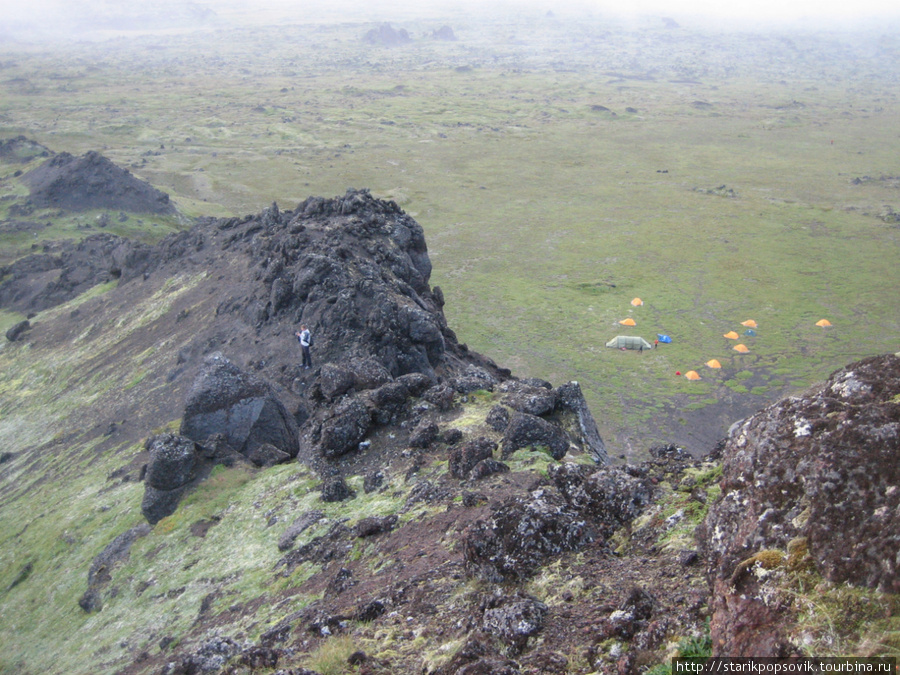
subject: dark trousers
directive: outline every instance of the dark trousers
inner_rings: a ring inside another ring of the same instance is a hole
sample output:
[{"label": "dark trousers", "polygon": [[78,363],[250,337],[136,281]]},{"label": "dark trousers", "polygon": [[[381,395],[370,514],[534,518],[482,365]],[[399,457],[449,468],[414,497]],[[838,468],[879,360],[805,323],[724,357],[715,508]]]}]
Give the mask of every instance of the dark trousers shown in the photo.
[{"label": "dark trousers", "polygon": [[302,350],[302,363],[303,367],[311,368],[312,366],[310,350],[310,346],[301,346]]}]

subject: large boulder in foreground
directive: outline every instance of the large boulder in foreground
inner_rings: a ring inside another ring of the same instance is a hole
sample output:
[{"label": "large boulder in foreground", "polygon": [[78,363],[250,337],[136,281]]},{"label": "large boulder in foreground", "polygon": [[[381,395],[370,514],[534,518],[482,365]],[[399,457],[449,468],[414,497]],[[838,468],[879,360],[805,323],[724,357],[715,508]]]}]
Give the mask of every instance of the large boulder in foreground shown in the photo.
[{"label": "large boulder in foreground", "polygon": [[807,551],[817,573],[832,583],[866,587],[892,593],[900,591],[900,422],[900,356],[888,355],[861,360],[833,373],[827,382],[804,396],[784,399],[734,427],[723,451],[722,496],[712,505],[701,531],[713,594],[711,626],[715,653],[732,656],[783,656],[800,652],[789,638],[791,623],[787,608],[768,601],[758,575],[744,573],[757,563],[777,564],[779,551],[789,566],[796,551]]},{"label": "large boulder in foreground", "polygon": [[220,353],[216,352],[205,359],[203,367],[188,396],[180,432],[182,436],[200,442],[217,433],[224,435],[228,445],[247,457],[263,444],[268,444],[294,458],[298,451],[298,431],[296,422],[276,396],[271,386],[253,375],[242,371]]}]

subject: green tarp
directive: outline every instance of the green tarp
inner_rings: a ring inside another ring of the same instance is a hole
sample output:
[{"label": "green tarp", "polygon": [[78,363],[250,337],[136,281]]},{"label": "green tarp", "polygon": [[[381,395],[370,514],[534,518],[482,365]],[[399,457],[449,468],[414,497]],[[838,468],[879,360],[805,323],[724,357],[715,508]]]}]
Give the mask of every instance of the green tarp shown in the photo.
[{"label": "green tarp", "polygon": [[645,349],[652,349],[652,345],[641,337],[631,336],[618,336],[610,340],[606,345],[607,347],[616,348],[621,348],[637,350],[642,348]]}]

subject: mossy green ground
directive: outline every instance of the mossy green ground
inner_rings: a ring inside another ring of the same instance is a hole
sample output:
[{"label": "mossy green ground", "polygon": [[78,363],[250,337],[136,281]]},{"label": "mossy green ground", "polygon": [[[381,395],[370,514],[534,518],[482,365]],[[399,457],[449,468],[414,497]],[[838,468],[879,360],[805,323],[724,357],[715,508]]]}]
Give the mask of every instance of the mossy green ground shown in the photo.
[{"label": "mossy green ground", "polygon": [[[652,443],[676,440],[702,452],[730,421],[859,357],[898,349],[898,306],[897,227],[875,216],[899,198],[889,178],[896,174],[897,83],[887,76],[898,51],[887,35],[714,35],[685,28],[674,34],[649,23],[638,30],[598,18],[548,21],[532,16],[478,23],[474,17],[451,17],[460,40],[451,44],[423,38],[401,50],[363,44],[367,24],[293,25],[278,32],[222,30],[191,37],[140,37],[95,45],[13,52],[0,109],[0,134],[26,134],[54,149],[77,153],[96,149],[164,190],[189,214],[254,213],[274,200],[289,208],[307,196],[339,194],[352,185],[395,199],[424,226],[434,267],[433,280],[446,294],[448,319],[463,341],[522,375],[580,381],[615,454],[633,455]],[[673,344],[644,355],[608,350],[606,340],[629,331],[653,340],[657,331],[673,336]],[[760,323],[756,336],[743,339],[751,353],[740,356],[721,335],[750,317]],[[422,20],[406,25],[413,35],[426,36],[433,26]],[[880,58],[866,58],[860,44],[881,44]],[[703,380],[689,383],[674,373],[699,370]],[[629,315],[639,324],[628,331],[616,323]],[[723,362],[721,372],[703,368],[711,357]],[[752,381],[737,382],[734,373],[752,370]],[[833,321],[831,330],[813,325],[821,317]],[[637,295],[646,301],[639,309],[628,304]]]}]

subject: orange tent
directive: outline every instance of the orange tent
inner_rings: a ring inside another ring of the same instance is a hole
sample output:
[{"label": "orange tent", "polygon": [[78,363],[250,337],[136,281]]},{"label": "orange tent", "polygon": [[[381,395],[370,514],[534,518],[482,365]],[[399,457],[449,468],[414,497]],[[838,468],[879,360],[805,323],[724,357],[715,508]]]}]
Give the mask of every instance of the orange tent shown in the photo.
[{"label": "orange tent", "polygon": [[639,306],[643,305],[643,301],[639,298],[635,297],[631,302],[631,306]]},{"label": "orange tent", "polygon": [[715,359],[713,359],[705,363],[708,367],[715,369],[718,369],[722,367],[719,361]]},{"label": "orange tent", "polygon": [[746,321],[742,322],[742,325],[746,327],[752,328],[756,328],[757,326],[757,322],[751,319]]},{"label": "orange tent", "polygon": [[636,322],[631,318],[628,318],[623,320],[619,321],[620,324],[628,326],[636,326]]},{"label": "orange tent", "polygon": [[690,380],[697,380],[701,379],[697,372],[692,370],[685,373],[685,377]]},{"label": "orange tent", "polygon": [[750,350],[743,344],[738,344],[733,347],[733,349],[741,353],[748,353]]},{"label": "orange tent", "polygon": [[727,333],[722,336],[729,339],[738,339],[739,335],[735,332],[731,331]]},{"label": "orange tent", "polygon": [[827,327],[832,326],[831,322],[826,319],[822,319],[815,324],[818,326],[823,327]]}]

